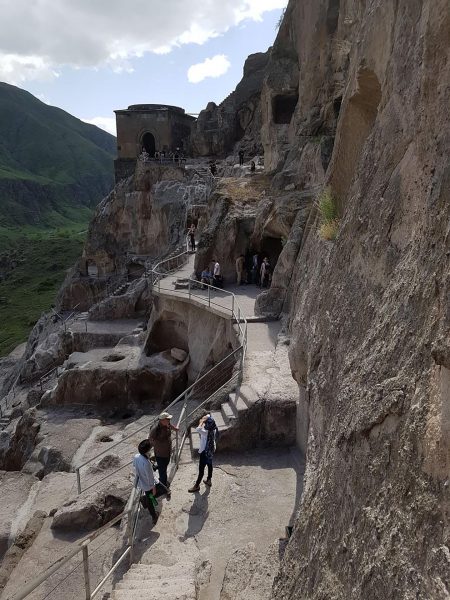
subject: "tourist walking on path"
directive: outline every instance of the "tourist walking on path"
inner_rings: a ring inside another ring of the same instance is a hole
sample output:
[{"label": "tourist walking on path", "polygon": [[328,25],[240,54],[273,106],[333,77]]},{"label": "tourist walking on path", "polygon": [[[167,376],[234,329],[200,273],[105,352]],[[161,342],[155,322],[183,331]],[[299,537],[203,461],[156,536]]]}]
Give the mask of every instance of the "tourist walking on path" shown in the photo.
[{"label": "tourist walking on path", "polygon": [[240,166],[244,165],[244,151],[242,150],[240,150],[238,154],[239,156],[239,164]]},{"label": "tourist walking on path", "polygon": [[198,451],[200,456],[198,477],[195,484],[188,490],[191,494],[200,490],[200,484],[204,475],[206,466],[208,470],[207,480],[204,480],[205,485],[212,487],[213,461],[213,456],[215,451],[216,445],[217,425],[209,413],[200,419],[198,426],[195,430],[200,434],[200,446]]},{"label": "tourist walking on path", "polygon": [[195,233],[196,229],[194,224],[192,224],[189,229],[188,234],[190,243],[190,247],[192,252],[195,252],[196,247],[195,242]]},{"label": "tourist walking on path", "polygon": [[159,516],[155,509],[156,502],[156,486],[152,464],[149,458],[149,454],[153,444],[147,439],[140,442],[138,446],[138,453],[134,456],[133,464],[136,475],[135,484],[143,493],[146,498],[146,505],[152,518],[154,524],[156,524]]},{"label": "tourist walking on path", "polygon": [[237,285],[241,285],[243,282],[244,268],[245,256],[241,254],[236,260],[236,267],[237,281]]},{"label": "tourist walking on path", "polygon": [[151,431],[149,439],[154,448],[155,457],[158,469],[160,483],[167,489],[166,494],[167,498],[170,498],[170,486],[167,475],[167,471],[172,451],[172,442],[171,435],[172,431],[177,431],[178,427],[172,425],[170,421],[172,417],[169,413],[164,412],[159,415],[157,426]]},{"label": "tourist walking on path", "polygon": [[270,283],[271,272],[271,268],[270,263],[268,258],[266,257],[263,261],[260,272],[260,286],[263,287],[268,287]]}]

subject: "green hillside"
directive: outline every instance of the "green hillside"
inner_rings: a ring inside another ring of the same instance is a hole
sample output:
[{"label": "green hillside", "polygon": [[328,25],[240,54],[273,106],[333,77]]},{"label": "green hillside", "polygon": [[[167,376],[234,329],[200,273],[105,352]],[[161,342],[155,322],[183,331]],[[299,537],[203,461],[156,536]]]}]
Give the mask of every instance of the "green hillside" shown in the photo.
[{"label": "green hillside", "polygon": [[116,141],[114,137],[98,128],[83,122],[57,108],[46,105],[30,94],[14,86],[0,83],[0,357],[8,353],[19,343],[25,341],[32,327],[42,312],[50,309],[68,268],[73,265],[81,253],[86,231],[94,207],[113,187],[113,161],[116,149]]},{"label": "green hillside", "polygon": [[80,220],[77,215],[95,206],[113,186],[113,162],[116,146],[115,138],[97,127],[84,123],[60,109],[46,105],[29,93],[11,85],[0,82],[0,229],[28,225],[46,227],[56,227],[73,222],[85,221],[86,213]]}]

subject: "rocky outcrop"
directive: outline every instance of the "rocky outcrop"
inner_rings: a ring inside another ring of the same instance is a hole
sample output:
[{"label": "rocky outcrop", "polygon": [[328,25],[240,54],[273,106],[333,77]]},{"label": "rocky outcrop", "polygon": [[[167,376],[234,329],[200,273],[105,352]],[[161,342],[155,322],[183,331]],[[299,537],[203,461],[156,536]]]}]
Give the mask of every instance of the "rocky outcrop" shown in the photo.
[{"label": "rocky outcrop", "polygon": [[4,589],[11,573],[18,564],[28,548],[32,546],[42,527],[46,516],[46,512],[37,510],[27,524],[23,531],[18,535],[13,544],[9,547],[4,556],[0,568],[0,592]]},{"label": "rocky outcrop", "polygon": [[0,469],[8,471],[20,471],[32,453],[36,444],[40,426],[36,420],[34,411],[31,410],[26,412],[23,416],[13,420],[10,423],[4,430],[0,432]]},{"label": "rocky outcrop", "polygon": [[252,157],[262,153],[260,136],[261,118],[260,97],[263,79],[270,52],[270,50],[265,53],[258,53],[249,56],[245,62],[243,78],[236,88],[220,105],[210,102],[200,114],[193,126],[190,141],[191,152],[196,156],[225,156],[239,141],[239,148]]},{"label": "rocky outcrop", "polygon": [[[2,559],[15,536],[15,530],[17,522],[18,510],[24,503],[33,486],[38,481],[33,476],[17,472],[5,472],[0,470],[0,482],[2,497],[2,510],[0,514],[0,559]],[[0,569],[0,588],[3,581],[2,575],[5,574]]]},{"label": "rocky outcrop", "polygon": [[272,585],[275,574],[278,570],[286,544],[285,540],[272,543],[267,549],[262,548],[258,549],[252,541],[243,548],[236,549],[227,562],[224,578],[220,595],[220,600],[272,600]]},{"label": "rocky outcrop", "polygon": [[146,356],[139,344],[133,345],[126,343],[107,349],[97,349],[82,353],[72,353],[66,364],[66,369],[59,378],[56,387],[43,397],[41,403],[46,406],[63,405],[94,405],[107,410],[134,406],[139,407],[144,405],[148,408],[166,403],[175,398],[185,387],[189,356],[182,363],[172,357],[169,350]]},{"label": "rocky outcrop", "polygon": [[148,280],[144,277],[132,283],[124,292],[113,296],[109,296],[89,309],[89,318],[96,321],[111,320],[134,318],[139,315],[143,316],[150,310],[151,302],[151,292]]},{"label": "rocky outcrop", "polygon": [[103,489],[84,494],[68,502],[58,509],[55,515],[51,526],[53,530],[60,531],[83,531],[97,529],[117,516],[123,511],[131,490],[131,484],[126,481],[110,483],[108,489]]},{"label": "rocky outcrop", "polygon": [[277,41],[290,55],[294,48],[299,67],[298,102],[285,133],[274,139],[278,124],[265,122],[265,144],[275,149],[265,155],[268,167],[288,171],[296,186],[320,180],[320,169],[311,177],[313,135],[335,138],[325,162],[323,180],[331,185],[341,223],[335,242],[320,239],[314,211],[301,235],[284,306],[292,335],[290,364],[299,388],[299,412],[307,458],[305,489],[297,521],[273,591],[273,599],[422,598],[441,600],[450,594],[448,540],[449,467],[449,370],[444,358],[448,353],[450,334],[449,283],[449,167],[450,129],[443,116],[449,101],[450,73],[448,59],[450,20],[447,1],[372,3],[291,0]]},{"label": "rocky outcrop", "polygon": [[57,305],[62,310],[75,309],[84,311],[112,295],[120,286],[128,281],[142,276],[149,265],[184,243],[187,217],[190,206],[203,201],[211,183],[209,178],[201,178],[198,174],[177,166],[138,162],[134,176],[118,183],[110,195],[101,202],[91,223],[82,257],[76,267],[68,276],[57,299]]}]

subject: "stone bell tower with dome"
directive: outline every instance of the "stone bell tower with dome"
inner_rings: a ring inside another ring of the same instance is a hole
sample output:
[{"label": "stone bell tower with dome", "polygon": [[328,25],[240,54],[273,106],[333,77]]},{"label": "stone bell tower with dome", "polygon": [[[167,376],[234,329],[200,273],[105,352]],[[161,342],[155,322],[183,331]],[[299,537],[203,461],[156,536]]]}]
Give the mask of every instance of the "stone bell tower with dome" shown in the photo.
[{"label": "stone bell tower with dome", "polygon": [[144,149],[152,158],[157,151],[169,153],[184,149],[191,132],[192,125],[196,118],[186,113],[184,109],[179,107],[159,104],[136,104],[124,109],[114,111],[116,115],[117,143],[117,158],[115,162],[115,174],[116,182],[133,174],[137,158]]}]

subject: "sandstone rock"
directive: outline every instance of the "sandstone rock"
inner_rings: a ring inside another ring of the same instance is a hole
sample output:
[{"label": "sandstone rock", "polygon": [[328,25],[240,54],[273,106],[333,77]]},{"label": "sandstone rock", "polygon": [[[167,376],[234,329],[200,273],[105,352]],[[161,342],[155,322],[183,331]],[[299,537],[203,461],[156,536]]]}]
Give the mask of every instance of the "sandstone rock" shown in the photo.
[{"label": "sandstone rock", "polygon": [[0,469],[8,471],[20,471],[34,450],[36,444],[40,426],[36,419],[36,414],[33,410],[29,410],[21,417],[14,419],[4,430],[0,432]]},{"label": "sandstone rock", "polygon": [[220,600],[272,600],[272,585],[280,564],[280,560],[284,549],[285,541],[273,542],[267,549],[257,549],[253,542],[248,543],[247,547],[236,549],[227,563],[224,579],[220,595]]},{"label": "sandstone rock", "polygon": [[27,379],[36,378],[45,374],[56,366],[61,365],[72,350],[72,337],[70,332],[59,331],[59,332],[50,333],[36,348],[33,353],[26,361],[21,373],[23,379]]},{"label": "sandstone rock", "polygon": [[81,445],[89,436],[93,428],[101,423],[99,419],[83,417],[76,413],[59,408],[55,412],[44,408],[36,413],[40,423],[39,437],[36,441],[36,445],[23,468],[24,472],[32,473],[41,479],[53,472],[67,472],[71,470],[72,459]]},{"label": "sandstone rock", "polygon": [[171,356],[175,359],[180,362],[182,362],[187,359],[188,354],[187,352],[179,348],[172,348],[170,351]]},{"label": "sandstone rock", "polygon": [[150,356],[146,356],[141,346],[120,344],[114,348],[91,350],[85,353],[75,353],[70,356],[67,369],[60,377],[57,385],[45,402],[46,406],[78,404],[89,404],[112,410],[131,406],[138,407],[143,403],[158,406],[169,401],[178,395],[185,388],[187,361],[181,363],[172,358],[169,350],[161,352],[152,352]]},{"label": "sandstone rock", "polygon": [[[92,309],[92,315],[101,318],[117,318],[121,314],[144,310],[147,303],[146,286],[144,282],[121,300],[106,300],[116,288],[136,275],[137,260],[140,256],[142,267],[140,275],[144,274],[146,261],[153,261],[158,257],[185,242],[185,225],[189,206],[202,201],[209,188],[209,178],[189,180],[189,172],[177,167],[138,163],[135,176],[118,183],[112,193],[101,202],[91,223],[82,257],[77,266],[67,279],[57,299],[57,305],[61,310],[72,309],[78,304],[77,310],[87,310],[94,304],[98,305]],[[91,285],[99,285],[93,294]]]},{"label": "sandstone rock", "polygon": [[[448,558],[441,552],[448,537],[445,524],[450,450],[448,420],[449,379],[445,353],[438,350],[438,338],[448,336],[449,294],[448,230],[450,201],[448,181],[449,124],[442,116],[448,103],[448,91],[431,93],[435,80],[440,90],[450,89],[450,65],[443,57],[448,48],[449,18],[446,1],[413,3],[403,0],[379,10],[353,2],[303,2],[292,0],[274,48],[279,66],[288,54],[301,70],[297,86],[294,70],[285,87],[293,86],[299,98],[290,123],[279,126],[268,117],[263,127],[266,167],[280,169],[279,185],[296,184],[298,189],[324,182],[331,185],[341,222],[335,242],[324,242],[318,234],[318,215],[312,212],[303,232],[296,260],[289,259],[291,276],[284,305],[292,335],[290,364],[299,386],[299,414],[306,434],[308,459],[304,492],[295,527],[273,590],[273,600],[420,597],[435,599],[448,596]],[[282,90],[274,75],[266,78],[261,101],[266,108]]]},{"label": "sandstone rock", "polygon": [[0,592],[3,590],[8,580],[10,575],[19,562],[26,551],[33,543],[40,531],[47,515],[42,511],[36,511],[33,516],[28,522],[25,528],[17,537],[12,545],[7,550],[3,558],[0,569]]},{"label": "sandstone rock", "polygon": [[151,305],[151,295],[147,279],[143,278],[133,282],[126,290],[124,294],[117,296],[111,296],[92,306],[89,310],[89,318],[92,320],[109,320],[133,318],[140,314],[145,314],[148,310],[149,305]]},{"label": "sandstone rock", "polygon": [[121,483],[114,483],[106,489],[90,493],[86,493],[60,507],[53,518],[52,529],[60,531],[81,531],[97,529],[121,513],[124,508],[131,490],[131,484]]},{"label": "sandstone rock", "polygon": [[[107,454],[102,457],[98,463],[93,466],[89,468],[89,472],[93,473],[97,473],[114,469],[117,469],[121,464],[121,457],[116,454]],[[111,437],[108,441],[113,441]]]},{"label": "sandstone rock", "polygon": [[240,142],[238,147],[243,149],[247,156],[255,156],[261,152],[260,133],[261,114],[260,105],[260,96],[263,78],[269,56],[269,52],[250,55],[245,62],[243,77],[236,89],[218,106],[211,101],[201,113],[193,127],[190,140],[191,153],[195,156],[225,156],[228,151],[232,149],[236,142]]},{"label": "sandstone rock", "polygon": [[16,472],[10,472],[0,471],[0,481],[2,500],[2,509],[0,513],[0,560],[14,539],[16,532],[16,521],[18,514],[18,510],[24,503],[24,499],[26,499],[32,487],[38,481],[34,476]]}]

